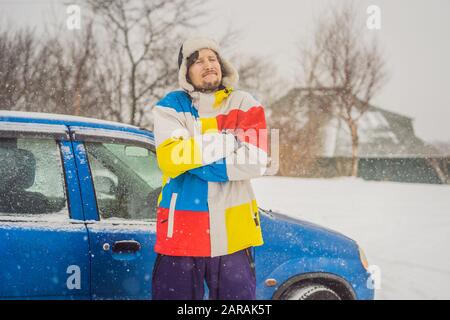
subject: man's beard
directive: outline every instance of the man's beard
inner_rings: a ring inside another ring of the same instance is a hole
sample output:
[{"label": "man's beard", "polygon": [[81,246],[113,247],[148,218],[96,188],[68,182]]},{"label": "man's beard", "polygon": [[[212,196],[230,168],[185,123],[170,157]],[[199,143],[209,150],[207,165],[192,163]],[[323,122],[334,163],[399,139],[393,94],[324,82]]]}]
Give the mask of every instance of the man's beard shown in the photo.
[{"label": "man's beard", "polygon": [[201,92],[213,92],[217,91],[220,85],[221,80],[215,80],[217,81],[209,82],[203,82],[202,86],[200,87],[194,88],[197,90]]}]

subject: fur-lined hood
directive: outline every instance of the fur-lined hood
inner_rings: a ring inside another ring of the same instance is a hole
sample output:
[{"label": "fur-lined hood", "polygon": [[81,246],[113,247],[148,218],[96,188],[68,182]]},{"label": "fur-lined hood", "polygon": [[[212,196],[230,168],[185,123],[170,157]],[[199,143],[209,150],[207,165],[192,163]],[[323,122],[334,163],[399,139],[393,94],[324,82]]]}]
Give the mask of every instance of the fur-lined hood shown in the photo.
[{"label": "fur-lined hood", "polygon": [[196,51],[206,48],[215,51],[220,57],[223,69],[222,80],[222,85],[226,87],[230,87],[234,88],[237,84],[239,79],[238,73],[234,66],[222,56],[220,50],[219,46],[216,41],[208,38],[200,37],[187,39],[183,44],[180,49],[178,60],[179,66],[179,71],[178,78],[180,87],[190,93],[194,92],[194,87],[187,80],[187,58]]}]

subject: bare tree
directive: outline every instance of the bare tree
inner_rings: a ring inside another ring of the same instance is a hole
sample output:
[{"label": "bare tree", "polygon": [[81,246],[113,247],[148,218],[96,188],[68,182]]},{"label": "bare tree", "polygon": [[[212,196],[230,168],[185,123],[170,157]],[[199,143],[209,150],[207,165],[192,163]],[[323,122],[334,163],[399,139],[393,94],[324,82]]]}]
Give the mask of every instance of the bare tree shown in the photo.
[{"label": "bare tree", "polygon": [[107,95],[110,102],[107,113],[116,120],[136,125],[150,125],[150,119],[146,118],[147,108],[161,98],[168,88],[173,87],[177,78],[176,56],[183,34],[195,26],[195,20],[204,14],[199,10],[201,2],[197,0],[187,2],[180,0],[134,0],[130,1],[120,0],[85,0],[95,17],[100,18],[105,36],[104,51],[100,59],[103,63],[99,69],[99,77],[105,82],[101,84],[103,93]]},{"label": "bare tree", "polygon": [[251,93],[266,106],[268,112],[271,104],[286,93],[287,83],[279,74],[276,66],[269,57],[264,57],[253,55],[243,54],[239,46],[242,32],[231,25],[224,29],[226,31],[217,38],[223,52],[232,63],[236,66],[239,76],[239,82],[238,87]]},{"label": "bare tree", "polygon": [[364,36],[363,31],[365,27],[361,21],[353,4],[347,4],[342,7],[332,7],[328,15],[323,15],[323,20],[319,20],[312,44],[303,48],[301,52],[305,86],[311,90],[311,94],[326,95],[331,96],[333,99],[327,99],[328,103],[320,105],[324,111],[342,119],[347,125],[351,134],[352,148],[352,176],[358,176],[358,149],[359,145],[358,132],[358,121],[368,109],[372,99],[386,81],[385,61],[379,49],[376,40],[369,43]]},{"label": "bare tree", "polygon": [[31,61],[35,44],[31,30],[24,30],[17,32],[10,32],[8,28],[0,32],[0,106],[4,109],[15,109],[20,100],[27,95],[25,91],[29,82],[30,76],[30,69],[33,65]]},{"label": "bare tree", "polygon": [[323,145],[322,124],[326,122],[329,115],[321,111],[318,106],[324,103],[322,97],[315,95],[311,95],[308,90],[295,88],[282,98],[275,102],[270,108],[274,110],[268,120],[269,127],[280,130],[280,168],[279,173],[283,176],[301,176],[305,177],[324,176],[318,171],[317,162],[317,158]]},{"label": "bare tree", "polygon": [[240,55],[240,58],[235,58],[239,74],[239,87],[250,92],[254,95],[267,106],[269,106],[283,94],[285,93],[286,84],[284,80],[278,75],[276,66],[269,60],[263,57],[253,56],[246,56]]},{"label": "bare tree", "polygon": [[95,49],[91,25],[89,22],[86,29],[73,39],[65,40],[57,34],[51,35],[39,35],[28,29],[21,29],[17,31],[10,29],[3,31],[0,36],[0,47],[2,47],[0,55],[0,73],[2,78],[0,82],[0,98],[1,108],[6,109],[26,111],[39,111],[81,115],[97,115],[95,88],[95,84],[93,80]]},{"label": "bare tree", "polygon": [[53,112],[89,116],[98,116],[98,100],[96,95],[96,91],[97,84],[94,80],[98,51],[94,35],[93,26],[93,21],[89,20],[81,33],[76,33],[74,37],[67,40],[58,34],[52,36],[42,49],[49,57],[48,67],[45,71],[46,82],[45,86],[50,88],[50,94],[47,98],[51,103],[48,107]]}]

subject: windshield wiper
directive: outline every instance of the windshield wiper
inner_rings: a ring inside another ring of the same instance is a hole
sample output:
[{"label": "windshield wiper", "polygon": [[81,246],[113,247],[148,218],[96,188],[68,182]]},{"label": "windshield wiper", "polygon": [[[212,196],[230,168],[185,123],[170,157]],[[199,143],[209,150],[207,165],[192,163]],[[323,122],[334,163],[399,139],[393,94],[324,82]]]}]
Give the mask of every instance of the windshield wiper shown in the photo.
[{"label": "windshield wiper", "polygon": [[260,207],[258,207],[258,209],[271,216],[272,216],[272,209],[267,210]]}]

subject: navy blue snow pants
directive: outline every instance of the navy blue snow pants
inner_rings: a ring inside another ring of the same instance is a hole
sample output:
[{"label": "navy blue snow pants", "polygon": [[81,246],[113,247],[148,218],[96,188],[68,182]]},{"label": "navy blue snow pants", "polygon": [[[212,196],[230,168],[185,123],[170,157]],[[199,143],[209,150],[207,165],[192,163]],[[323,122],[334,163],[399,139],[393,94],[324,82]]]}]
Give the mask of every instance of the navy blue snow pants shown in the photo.
[{"label": "navy blue snow pants", "polygon": [[205,280],[208,287],[210,300],[254,300],[256,297],[256,283],[254,261],[250,249],[246,249],[232,254],[216,257],[194,257],[172,256],[158,254],[154,265],[152,283],[152,296],[154,300],[201,300],[204,296],[204,288]]}]

